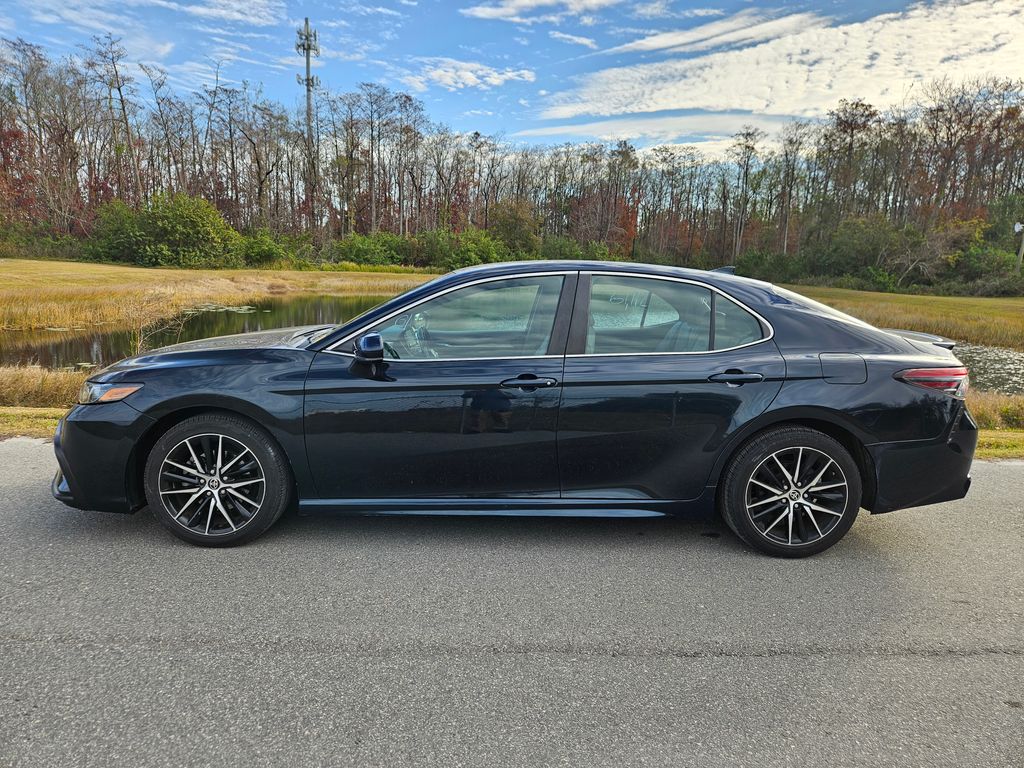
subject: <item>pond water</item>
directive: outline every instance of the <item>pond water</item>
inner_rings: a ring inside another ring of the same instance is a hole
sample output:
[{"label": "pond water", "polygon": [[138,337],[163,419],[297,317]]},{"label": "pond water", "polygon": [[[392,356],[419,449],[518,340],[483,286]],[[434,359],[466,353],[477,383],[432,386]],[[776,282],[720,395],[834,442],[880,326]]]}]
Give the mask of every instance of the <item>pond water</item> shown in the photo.
[{"label": "pond water", "polygon": [[[253,306],[239,307],[207,307],[191,313],[179,327],[154,336],[147,344],[151,348],[172,343],[221,335],[293,326],[344,322],[388,298],[379,296],[302,296],[267,300]],[[0,365],[33,363],[52,368],[75,367],[102,367],[132,354],[131,339],[127,331],[110,331],[98,327],[89,330],[57,329],[0,333]],[[1024,351],[969,344],[958,344],[954,353],[970,368],[972,386],[977,389],[992,390],[1012,394],[1024,394]]]},{"label": "pond water", "polygon": [[[209,337],[295,326],[344,322],[389,298],[378,296],[302,296],[267,300],[251,306],[234,307],[208,306],[189,313],[177,326],[156,334],[146,341],[149,348]],[[0,364],[38,364],[46,368],[89,367],[103,367],[131,355],[133,351],[131,335],[124,330],[110,331],[98,326],[88,330],[54,329],[0,333]]]},{"label": "pond water", "polygon": [[956,346],[954,353],[969,369],[971,385],[974,389],[995,391],[1009,394],[1024,394],[1024,352],[1011,349],[970,344],[963,343]]}]

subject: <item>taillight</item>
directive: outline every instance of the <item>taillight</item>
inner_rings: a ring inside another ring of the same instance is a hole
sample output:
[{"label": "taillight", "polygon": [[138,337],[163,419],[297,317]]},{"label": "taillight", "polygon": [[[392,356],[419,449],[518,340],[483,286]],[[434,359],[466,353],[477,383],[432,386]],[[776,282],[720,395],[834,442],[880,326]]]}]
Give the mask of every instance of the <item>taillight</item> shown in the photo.
[{"label": "taillight", "polygon": [[967,367],[951,367],[947,368],[921,368],[905,370],[895,373],[894,377],[909,384],[943,392],[958,398],[965,397],[969,384],[968,371]]}]

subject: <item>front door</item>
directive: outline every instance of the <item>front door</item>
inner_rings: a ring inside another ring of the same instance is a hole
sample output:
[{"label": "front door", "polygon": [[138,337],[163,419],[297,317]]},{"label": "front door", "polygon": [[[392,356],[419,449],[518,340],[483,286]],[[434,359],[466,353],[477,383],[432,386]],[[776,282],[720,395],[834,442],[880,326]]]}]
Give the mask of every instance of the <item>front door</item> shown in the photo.
[{"label": "front door", "polygon": [[765,410],[781,388],[786,368],[762,321],[724,295],[694,281],[612,274],[581,275],[564,371],[558,438],[562,494],[565,498],[600,498],[688,500],[701,495],[721,446],[735,430]]},{"label": "front door", "polygon": [[317,355],[307,378],[304,416],[307,452],[319,495],[325,499],[440,497],[504,497],[557,496],[559,492],[556,429],[568,320],[576,281],[575,274],[542,274],[531,276],[491,279],[460,287],[401,310],[358,333],[379,332],[385,341],[386,381],[369,378],[349,353],[351,345]]}]

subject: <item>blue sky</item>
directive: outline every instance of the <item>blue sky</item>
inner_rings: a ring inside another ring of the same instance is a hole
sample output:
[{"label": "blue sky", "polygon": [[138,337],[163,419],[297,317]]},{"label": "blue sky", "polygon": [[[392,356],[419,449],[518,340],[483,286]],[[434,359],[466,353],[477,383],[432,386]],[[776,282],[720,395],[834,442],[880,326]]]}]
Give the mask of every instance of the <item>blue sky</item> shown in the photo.
[{"label": "blue sky", "polygon": [[294,79],[302,64],[294,50],[295,29],[307,15],[320,34],[322,50],[315,72],[331,89],[346,90],[368,80],[411,92],[425,102],[430,116],[460,130],[502,134],[510,140],[531,143],[628,138],[641,146],[663,143],[695,143],[713,152],[746,123],[773,133],[789,118],[819,118],[841,98],[861,97],[881,107],[904,103],[931,78],[1024,74],[1024,3],[1019,0],[953,0],[841,2],[837,0],[768,4],[743,0],[688,2],[663,0],[391,0],[294,2],[290,0],[0,0],[0,35],[40,43],[56,54],[75,54],[91,36],[108,32],[121,36],[131,59],[161,65],[179,89],[193,89],[211,80],[217,61],[224,81],[263,83],[265,93],[288,106],[298,106],[302,94]]}]

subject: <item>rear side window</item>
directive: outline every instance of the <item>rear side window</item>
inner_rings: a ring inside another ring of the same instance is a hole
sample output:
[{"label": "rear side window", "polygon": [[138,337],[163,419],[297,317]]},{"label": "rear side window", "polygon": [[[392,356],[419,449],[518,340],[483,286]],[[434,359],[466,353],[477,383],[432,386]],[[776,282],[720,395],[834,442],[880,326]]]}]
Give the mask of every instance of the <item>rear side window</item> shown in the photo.
[{"label": "rear side window", "polygon": [[741,346],[755,342],[761,339],[763,334],[760,322],[752,315],[733,301],[720,294],[716,294],[715,301],[714,350],[720,350]]},{"label": "rear side window", "polygon": [[595,355],[626,354],[691,353],[734,348],[759,341],[764,335],[761,324],[752,314],[730,298],[699,285],[671,280],[630,276],[592,275],[588,311],[588,324],[583,354]]},{"label": "rear side window", "polygon": [[596,275],[592,277],[589,307],[589,322],[585,346],[585,354],[628,354],[660,352],[691,352],[708,350],[710,338],[711,292],[699,286],[679,282],[635,277]]}]

